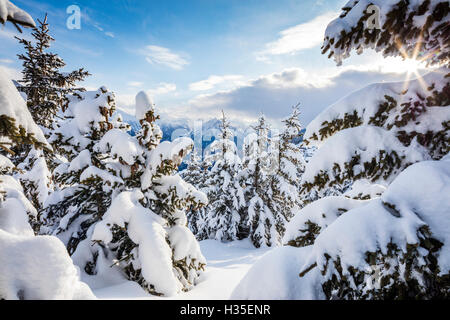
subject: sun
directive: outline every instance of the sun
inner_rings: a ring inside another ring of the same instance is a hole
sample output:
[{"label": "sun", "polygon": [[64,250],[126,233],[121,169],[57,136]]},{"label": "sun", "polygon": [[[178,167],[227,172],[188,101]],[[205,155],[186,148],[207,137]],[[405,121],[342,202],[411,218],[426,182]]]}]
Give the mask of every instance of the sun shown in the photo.
[{"label": "sun", "polygon": [[405,59],[402,63],[400,67],[402,69],[408,74],[411,75],[419,75],[419,70],[421,67],[422,63],[414,59]]}]

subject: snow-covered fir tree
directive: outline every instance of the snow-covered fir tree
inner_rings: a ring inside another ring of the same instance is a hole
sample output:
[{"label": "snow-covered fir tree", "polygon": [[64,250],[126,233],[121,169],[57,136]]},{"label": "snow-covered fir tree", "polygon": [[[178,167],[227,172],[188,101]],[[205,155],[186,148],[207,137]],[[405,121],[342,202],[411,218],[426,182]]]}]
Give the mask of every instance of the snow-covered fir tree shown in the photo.
[{"label": "snow-covered fir tree", "polygon": [[242,228],[243,210],[245,204],[244,191],[238,179],[238,174],[242,168],[241,160],[238,155],[237,148],[233,140],[234,136],[224,112],[222,110],[221,129],[220,136],[210,146],[205,161],[212,164],[206,180],[207,192],[209,203],[205,210],[206,214],[203,224],[208,238],[226,242],[240,239],[244,236]]},{"label": "snow-covered fir tree", "polygon": [[[207,161],[201,161],[201,156],[194,148],[187,163],[187,167],[180,174],[184,180],[192,185],[197,189],[202,191],[207,194],[208,190],[207,181],[210,165]],[[191,230],[198,240],[203,240],[208,238],[208,235],[206,231],[206,224],[205,222],[208,205],[201,208],[189,208],[186,213],[188,221],[188,228]]]},{"label": "snow-covered fir tree", "polygon": [[300,122],[300,107],[297,105],[293,107],[292,114],[287,118],[283,120],[284,127],[279,138],[278,169],[277,173],[272,176],[273,182],[273,198],[278,204],[279,211],[288,222],[291,219],[302,205],[299,193],[300,185],[300,180],[305,168],[305,161],[300,147],[293,142],[301,138],[303,128]]},{"label": "snow-covered fir tree", "polygon": [[[40,129],[34,122],[31,115],[27,109],[24,101],[13,84],[12,80],[7,77],[3,72],[0,72],[0,120],[0,154],[0,170],[2,174],[0,178],[1,190],[1,206],[5,212],[8,211],[4,203],[10,197],[16,198],[21,202],[22,210],[16,205],[16,211],[27,212],[30,222],[35,223],[37,216],[37,211],[32,202],[25,197],[22,185],[14,176],[19,170],[11,160],[15,155],[13,151],[14,147],[20,144],[29,144],[38,150],[46,149],[50,151],[51,148]],[[21,213],[16,213],[20,216]]]},{"label": "snow-covered fir tree", "polygon": [[60,190],[52,194],[42,218],[48,230],[45,232],[53,232],[59,236],[67,246],[69,253],[73,254],[77,248],[79,243],[87,237],[87,231],[95,222],[99,221],[110,205],[113,191],[123,186],[125,182],[118,173],[117,163],[110,152],[104,152],[99,146],[101,139],[110,131],[116,127],[120,127],[120,123],[114,122],[115,103],[114,94],[103,87],[96,91],[84,92],[70,98],[70,102],[52,131],[48,141],[52,144],[57,152],[62,156],[60,165],[53,172],[56,183]]},{"label": "snow-covered fir tree", "polygon": [[[167,141],[160,143],[162,136],[160,129],[155,122],[157,118],[153,103],[145,92],[140,92],[136,98],[136,117],[141,122],[142,128],[135,138],[125,134],[108,137],[116,130],[109,131],[98,144],[99,149],[103,145],[109,146],[108,152],[117,154],[114,158],[119,159],[119,163],[126,166],[121,171],[120,179],[129,181],[126,185],[126,189],[114,188],[111,204],[98,223],[93,226],[92,234],[88,235],[89,242],[83,243],[80,251],[74,253],[74,259],[85,266],[85,270],[92,275],[111,271],[105,268],[105,259],[112,262],[128,279],[136,282],[144,289],[153,295],[171,295],[191,289],[195,284],[206,263],[195,237],[187,227],[186,208],[204,206],[207,202],[206,196],[184,181],[177,172],[179,165],[193,147],[193,141],[187,138],[180,138],[171,142]],[[92,241],[103,249],[94,254],[93,259],[86,259],[86,250],[93,251],[89,246]]]},{"label": "snow-covered fir tree", "polygon": [[[35,236],[29,222],[30,218],[35,219],[37,215],[37,211],[25,196],[20,182],[12,176],[17,169],[8,157],[14,156],[13,149],[19,144],[28,144],[38,152],[44,149],[51,153],[51,147],[47,142],[42,131],[34,122],[24,101],[10,79],[0,69],[0,126],[0,262],[0,299],[88,299],[94,297],[87,285],[79,281],[79,275],[63,245],[56,237]],[[34,26],[34,21],[27,13],[6,0],[0,0],[0,23],[13,22],[20,31],[19,25],[26,26]]]},{"label": "snow-covered fir tree", "polygon": [[[448,28],[448,2],[438,1],[412,2],[350,1],[339,18],[330,23],[326,32],[324,51],[328,50],[339,64],[354,49],[361,53],[365,47],[373,47],[387,55],[398,55],[423,61],[442,67],[416,80],[407,79],[404,83],[384,83],[371,85],[351,94],[328,108],[309,124],[305,136],[308,144],[315,145],[318,149],[307,165],[302,180],[302,195],[312,195],[311,200],[323,198],[304,208],[292,222],[286,241],[295,246],[312,245],[311,254],[301,269],[301,277],[306,277],[317,268],[323,276],[315,280],[320,283],[327,298],[344,299],[399,299],[448,297],[450,267],[448,263],[447,236],[443,230],[448,223],[448,210],[441,196],[449,184],[448,172],[443,168],[447,165],[450,142],[448,134],[450,117],[449,109],[450,101],[449,91],[448,46],[442,45]],[[369,28],[366,23],[370,15],[365,11],[371,3],[379,6],[382,12],[379,30]],[[351,187],[342,196],[332,201],[324,197],[329,189],[337,186],[341,188],[346,184]],[[339,200],[345,211],[336,211]],[[373,282],[375,271],[378,276],[377,282]],[[367,204],[358,201],[351,199],[364,199]],[[358,208],[351,209],[354,203],[358,203]],[[314,214],[308,213],[315,207]]]},{"label": "snow-covered fir tree", "polygon": [[245,137],[244,146],[244,150],[243,169],[239,177],[240,181],[245,187],[244,191],[246,204],[246,215],[244,221],[248,228],[250,238],[255,247],[273,246],[280,245],[285,225],[287,221],[278,207],[279,203],[273,196],[276,191],[275,181],[272,176],[277,173],[278,169],[279,142],[277,137],[269,137],[270,128],[263,114],[258,120],[257,124],[253,129],[256,131]]},{"label": "snow-covered fir tree", "polygon": [[66,95],[75,91],[76,82],[81,81],[90,74],[82,68],[68,73],[60,71],[66,65],[62,59],[56,54],[48,52],[54,39],[49,33],[49,26],[47,20],[47,16],[45,16],[44,21],[38,20],[39,25],[34,29],[32,34],[34,41],[16,37],[23,46],[25,50],[25,54],[18,54],[19,59],[23,61],[23,79],[19,81],[20,85],[19,89],[26,94],[28,107],[34,119],[37,124],[46,128],[50,128],[59,109],[68,105]]},{"label": "snow-covered fir tree", "polygon": [[[19,90],[25,94],[28,107],[35,122],[42,127],[46,136],[51,134],[56,115],[62,107],[66,106],[68,101],[67,94],[84,89],[74,89],[75,83],[84,79],[89,74],[82,69],[68,73],[64,73],[60,70],[66,65],[58,55],[47,52],[54,40],[49,34],[47,15],[43,21],[38,20],[39,26],[34,28],[32,35],[34,41],[28,40],[24,38],[20,39],[16,37],[25,49],[25,54],[18,55],[23,64],[23,79],[19,81]],[[23,184],[25,192],[40,214],[44,208],[46,200],[54,188],[52,176],[49,167],[54,168],[57,154],[48,153],[32,148],[25,143],[14,147],[15,156],[12,160],[20,170],[17,176]],[[39,223],[35,226],[39,230]]]},{"label": "snow-covered fir tree", "polygon": [[41,222],[40,216],[46,205],[47,200],[53,190],[52,175],[48,168],[44,151],[31,146],[31,148],[25,160],[17,166],[18,170],[15,176],[20,180],[27,198],[31,201],[38,212],[38,217],[33,226],[36,232],[39,232],[42,220]]},{"label": "snow-covered fir tree", "polygon": [[[323,54],[328,53],[328,57],[334,59],[339,66],[343,60],[349,57],[354,49],[359,55],[366,49],[373,49],[386,57],[391,56],[399,56],[423,61],[430,65],[449,66],[450,60],[448,52],[448,25],[449,3],[445,0],[409,1],[361,0],[357,1],[350,1],[343,7],[340,17],[329,24],[325,34],[325,40],[321,50]],[[373,17],[372,5],[378,6],[380,15]]]}]

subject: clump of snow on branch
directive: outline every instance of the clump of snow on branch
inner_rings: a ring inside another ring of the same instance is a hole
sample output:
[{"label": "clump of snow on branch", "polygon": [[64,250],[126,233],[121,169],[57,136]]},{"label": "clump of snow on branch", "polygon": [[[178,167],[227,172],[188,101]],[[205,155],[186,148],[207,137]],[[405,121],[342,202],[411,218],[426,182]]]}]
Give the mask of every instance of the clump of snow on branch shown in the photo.
[{"label": "clump of snow on branch", "polygon": [[31,27],[35,27],[35,23],[31,16],[25,11],[19,8],[12,3],[8,0],[0,0],[0,23],[5,24],[7,20],[24,26]]},{"label": "clump of snow on branch", "polygon": [[406,2],[398,0],[361,0],[357,1],[351,0],[344,5],[342,15],[329,23],[325,33],[325,39],[322,49],[340,65],[344,59],[348,58],[354,49],[359,55],[366,49],[373,49],[378,52],[382,52],[384,56],[400,56],[422,60],[432,64],[449,64],[448,29],[449,1],[438,0],[422,1],[415,0]]}]

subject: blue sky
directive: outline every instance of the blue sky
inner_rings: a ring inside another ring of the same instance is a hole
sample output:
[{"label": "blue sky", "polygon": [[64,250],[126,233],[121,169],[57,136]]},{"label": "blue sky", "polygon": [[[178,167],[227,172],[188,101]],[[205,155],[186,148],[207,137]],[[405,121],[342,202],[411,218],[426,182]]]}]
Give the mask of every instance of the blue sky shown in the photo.
[{"label": "blue sky", "polygon": [[[229,0],[139,1],[123,0],[109,1],[13,0],[12,2],[29,12],[35,20],[48,13],[51,33],[56,39],[52,49],[66,61],[68,70],[84,66],[92,75],[84,84],[89,90],[104,85],[116,93],[119,107],[132,113],[135,93],[146,89],[153,97],[161,113],[167,117],[195,119],[217,117],[222,107],[235,121],[250,122],[262,112],[275,121],[288,115],[291,105],[301,102],[304,109],[304,123],[308,122],[329,104],[368,83],[386,80],[401,80],[410,65],[393,59],[386,61],[373,52],[349,59],[342,67],[336,67],[334,62],[319,53],[324,30],[328,22],[339,13],[346,0]],[[21,69],[16,54],[22,50],[12,36],[14,29],[9,25],[0,30],[0,39],[3,48],[0,52],[0,65],[14,73]],[[66,8],[73,4],[78,5],[82,13],[81,30],[68,30]]]}]

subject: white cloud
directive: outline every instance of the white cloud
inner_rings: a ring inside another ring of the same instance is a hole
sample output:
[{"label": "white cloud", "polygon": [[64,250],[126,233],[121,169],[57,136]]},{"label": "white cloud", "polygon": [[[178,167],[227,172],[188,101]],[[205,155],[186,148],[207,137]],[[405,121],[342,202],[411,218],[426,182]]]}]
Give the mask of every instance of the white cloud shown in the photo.
[{"label": "white cloud", "polygon": [[156,88],[148,90],[149,94],[154,96],[157,95],[161,95],[176,91],[176,85],[172,83],[160,83]]},{"label": "white cloud", "polygon": [[390,72],[374,69],[370,70],[351,66],[353,67],[341,68],[333,72],[325,70],[319,71],[312,74],[298,68],[287,69],[280,72],[262,76],[257,79],[249,81],[244,85],[231,90],[224,90],[209,94],[201,94],[190,100],[184,110],[189,110],[188,117],[195,117],[206,118],[211,117],[223,108],[233,121],[254,121],[260,112],[264,112],[268,118],[277,121],[287,116],[291,110],[291,106],[300,102],[302,107],[302,122],[306,125],[323,110],[346,95],[371,83],[383,81],[401,81],[405,79],[405,73]]},{"label": "white cloud", "polygon": [[22,38],[28,40],[32,40],[32,37],[28,34],[20,34],[15,30],[8,30],[7,27],[3,26],[1,26],[2,28],[0,31],[0,39],[3,39],[12,41],[16,42],[18,41],[14,38],[17,37]]},{"label": "white cloud", "polygon": [[129,87],[134,87],[138,88],[143,86],[143,82],[135,81],[130,81],[132,82],[128,82],[127,85]]},{"label": "white cloud", "polygon": [[146,46],[144,50],[142,50],[142,54],[145,55],[147,61],[152,64],[158,64],[166,66],[175,70],[181,70],[184,66],[189,64],[189,62],[177,54],[172,52],[170,49],[158,46],[152,45],[148,45],[150,46]]},{"label": "white cloud", "polygon": [[97,30],[103,33],[107,36],[113,38],[115,38],[115,34],[113,32],[107,31],[97,22],[91,18],[91,16],[87,14],[87,12],[86,11],[83,15],[84,19],[88,24],[92,24]]},{"label": "white cloud", "polygon": [[243,83],[242,78],[243,80],[243,76],[239,75],[229,75],[219,76],[213,75],[208,78],[208,79],[192,83],[189,86],[189,90],[194,91],[204,91],[212,89],[216,87],[217,85],[226,84],[236,86],[234,85],[239,85]]},{"label": "white cloud", "polygon": [[10,64],[14,62],[13,60],[9,59],[0,59],[0,63],[5,64]]},{"label": "white cloud", "polygon": [[318,46],[322,44],[326,27],[330,21],[336,17],[336,13],[329,12],[322,15],[318,16],[312,20],[287,29],[280,32],[280,37],[276,41],[268,43],[263,51],[257,54],[257,58],[263,61],[267,60],[267,55],[273,55],[292,54],[300,51]]},{"label": "white cloud", "polygon": [[100,26],[98,24],[94,24],[94,27],[98,30],[102,32],[105,30]]}]

